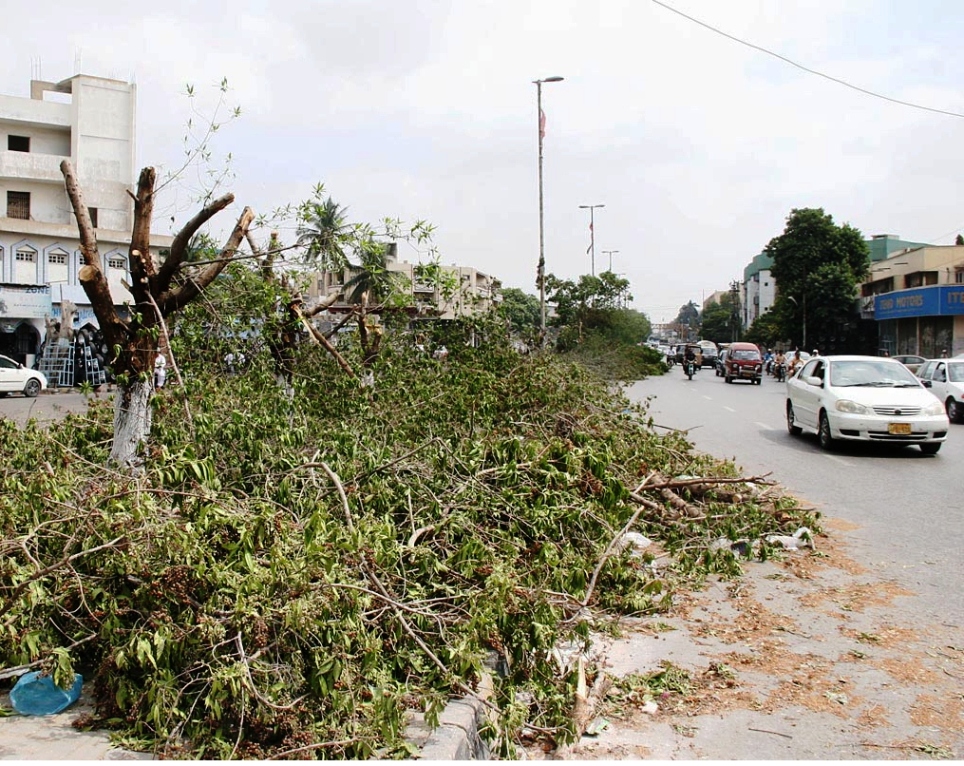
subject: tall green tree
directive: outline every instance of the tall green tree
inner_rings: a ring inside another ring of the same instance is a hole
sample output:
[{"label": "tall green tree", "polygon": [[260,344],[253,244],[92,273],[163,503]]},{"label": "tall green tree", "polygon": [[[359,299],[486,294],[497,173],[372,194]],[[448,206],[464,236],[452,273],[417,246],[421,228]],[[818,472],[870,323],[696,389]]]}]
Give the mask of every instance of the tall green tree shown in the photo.
[{"label": "tall green tree", "polygon": [[541,312],[539,298],[529,294],[518,288],[503,288],[501,292],[501,302],[499,306],[499,312],[502,317],[507,320],[512,331],[526,339],[535,339],[540,327]]},{"label": "tall green tree", "polygon": [[701,314],[699,308],[692,300],[685,304],[681,307],[673,324],[681,340],[687,341],[695,338],[698,332],[701,321]]},{"label": "tall green tree", "polygon": [[720,301],[712,303],[705,308],[702,316],[701,335],[703,339],[711,340],[717,343],[726,342],[731,342],[737,339],[733,320],[734,314],[734,299],[732,293],[728,292],[721,296]]},{"label": "tall green tree", "polygon": [[847,224],[839,227],[822,208],[792,209],[783,234],[771,240],[764,252],[773,259],[772,272],[778,291],[773,311],[783,336],[793,346],[817,348],[823,352],[858,350],[860,318],[856,302],[858,284],[868,275],[870,263],[869,250],[861,232]]},{"label": "tall green tree", "polygon": [[629,281],[611,272],[604,272],[598,276],[582,275],[578,281],[561,280],[550,274],[546,278],[549,303],[555,306],[555,316],[551,322],[552,326],[559,328],[557,345],[560,350],[568,350],[579,344],[590,333],[601,335],[620,343],[635,344],[647,338],[651,328],[649,319],[643,314],[624,307],[633,299],[629,289]]}]

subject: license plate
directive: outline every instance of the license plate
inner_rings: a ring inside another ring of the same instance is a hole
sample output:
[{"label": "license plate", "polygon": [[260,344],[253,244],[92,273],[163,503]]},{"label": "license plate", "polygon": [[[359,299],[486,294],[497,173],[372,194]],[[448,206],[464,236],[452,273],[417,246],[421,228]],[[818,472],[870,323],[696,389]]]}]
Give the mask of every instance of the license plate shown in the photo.
[{"label": "license plate", "polygon": [[888,433],[894,435],[911,435],[911,424],[907,423],[890,423],[888,426]]}]

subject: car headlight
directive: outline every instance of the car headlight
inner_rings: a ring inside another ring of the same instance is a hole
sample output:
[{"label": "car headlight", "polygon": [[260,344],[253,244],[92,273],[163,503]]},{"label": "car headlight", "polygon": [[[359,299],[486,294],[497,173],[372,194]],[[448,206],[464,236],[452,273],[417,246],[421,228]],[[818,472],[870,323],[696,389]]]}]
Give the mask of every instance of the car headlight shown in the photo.
[{"label": "car headlight", "polygon": [[936,401],[922,409],[922,414],[926,416],[931,416],[940,415],[945,413],[944,405],[940,401]]},{"label": "car headlight", "polygon": [[871,409],[859,403],[849,400],[840,400],[836,402],[835,407],[837,411],[845,413],[863,415],[872,413]]}]

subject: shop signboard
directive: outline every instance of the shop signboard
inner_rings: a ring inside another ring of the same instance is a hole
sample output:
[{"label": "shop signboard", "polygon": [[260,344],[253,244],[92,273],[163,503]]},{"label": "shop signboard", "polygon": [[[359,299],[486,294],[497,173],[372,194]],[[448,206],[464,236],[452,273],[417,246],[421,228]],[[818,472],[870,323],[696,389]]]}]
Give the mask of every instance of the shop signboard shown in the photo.
[{"label": "shop signboard", "polygon": [[51,291],[49,285],[29,285],[0,283],[0,317],[7,319],[43,319],[46,315],[50,315],[52,310],[51,297]]},{"label": "shop signboard", "polygon": [[874,299],[874,319],[879,320],[887,320],[914,317],[964,315],[964,285],[943,285],[915,288],[876,295]]}]

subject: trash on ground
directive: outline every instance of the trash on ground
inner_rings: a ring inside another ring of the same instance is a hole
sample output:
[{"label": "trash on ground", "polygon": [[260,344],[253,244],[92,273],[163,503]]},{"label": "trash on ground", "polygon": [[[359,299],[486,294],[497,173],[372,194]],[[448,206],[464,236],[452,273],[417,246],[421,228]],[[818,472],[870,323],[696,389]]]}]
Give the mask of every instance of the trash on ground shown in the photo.
[{"label": "trash on ground", "polygon": [[57,686],[50,675],[44,675],[37,671],[32,671],[21,676],[10,692],[10,700],[15,710],[22,715],[39,716],[51,715],[61,712],[75,702],[80,696],[83,680],[81,674],[75,674],[74,682],[70,689],[64,690]]}]

